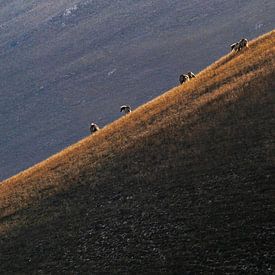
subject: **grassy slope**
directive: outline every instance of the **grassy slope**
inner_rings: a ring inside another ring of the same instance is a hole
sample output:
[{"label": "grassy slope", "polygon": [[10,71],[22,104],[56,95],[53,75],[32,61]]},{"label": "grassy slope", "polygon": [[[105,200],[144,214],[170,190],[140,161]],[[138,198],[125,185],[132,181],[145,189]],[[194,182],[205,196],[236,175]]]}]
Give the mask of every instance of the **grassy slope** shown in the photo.
[{"label": "grassy slope", "polygon": [[274,175],[273,143],[274,125],[275,31],[251,42],[249,49],[239,54],[229,54],[200,73],[196,79],[185,85],[177,87],[96,133],[47,160],[0,184],[0,269],[3,273],[14,271],[34,272],[40,270],[44,272],[127,271],[135,272],[164,271],[201,271],[254,272],[275,270],[274,261],[275,254],[274,233],[274,186],[272,182]]},{"label": "grassy slope", "polygon": [[[111,0],[31,0],[25,1],[19,0],[5,1],[1,0],[0,5],[0,152],[0,180],[3,180],[39,162],[84,137],[87,133],[87,125],[94,119],[101,127],[119,117],[119,106],[126,103],[136,107],[160,94],[160,92],[177,85],[179,73],[190,70],[197,72],[227,52],[231,43],[243,36],[250,39],[271,30],[275,24],[275,4],[273,0],[226,1],[214,0],[195,1],[169,0],[140,1],[126,0],[115,1]],[[65,9],[78,4],[78,9],[69,16],[63,16]],[[108,74],[116,69],[114,73]]]}]

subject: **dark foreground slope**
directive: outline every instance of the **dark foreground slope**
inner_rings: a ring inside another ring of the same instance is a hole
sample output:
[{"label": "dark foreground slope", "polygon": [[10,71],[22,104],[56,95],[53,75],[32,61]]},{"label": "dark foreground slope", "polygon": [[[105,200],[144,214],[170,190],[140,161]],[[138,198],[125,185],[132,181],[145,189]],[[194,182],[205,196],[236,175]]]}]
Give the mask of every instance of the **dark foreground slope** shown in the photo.
[{"label": "dark foreground slope", "polygon": [[223,58],[199,74],[196,79],[182,86],[175,88],[153,101],[139,108],[134,112],[42,163],[0,184],[0,269],[3,274],[11,272],[32,273],[67,273],[79,274],[95,272],[132,273],[168,272],[173,273],[229,273],[270,274],[275,272],[274,212],[275,208],[274,165],[274,123],[275,31],[252,42],[250,48],[239,54],[233,53]]},{"label": "dark foreground slope", "polygon": [[244,36],[251,39],[273,29],[275,25],[275,0],[251,0],[247,1],[233,0],[195,0],[138,0],[57,0],[1,0],[0,6],[0,180],[10,177],[74,143],[87,135],[89,122],[95,121],[101,126],[114,120],[119,116],[119,105],[129,104],[134,107],[138,106],[178,83],[178,74],[190,70],[197,72],[228,52],[230,44]]}]

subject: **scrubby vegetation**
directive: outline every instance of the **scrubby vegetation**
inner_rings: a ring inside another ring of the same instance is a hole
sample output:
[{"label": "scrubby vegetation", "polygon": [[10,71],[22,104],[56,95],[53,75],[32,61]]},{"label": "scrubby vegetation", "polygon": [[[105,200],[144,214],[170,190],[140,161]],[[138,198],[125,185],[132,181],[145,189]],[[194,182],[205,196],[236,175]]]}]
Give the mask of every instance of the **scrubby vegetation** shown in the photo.
[{"label": "scrubby vegetation", "polygon": [[15,272],[28,273],[76,273],[105,272],[120,273],[124,272],[147,273],[153,272],[228,273],[271,273],[275,271],[274,216],[274,123],[275,31],[250,42],[249,48],[237,53],[230,53],[197,75],[195,79],[168,92],[49,159],[0,184],[0,269],[2,273]]}]

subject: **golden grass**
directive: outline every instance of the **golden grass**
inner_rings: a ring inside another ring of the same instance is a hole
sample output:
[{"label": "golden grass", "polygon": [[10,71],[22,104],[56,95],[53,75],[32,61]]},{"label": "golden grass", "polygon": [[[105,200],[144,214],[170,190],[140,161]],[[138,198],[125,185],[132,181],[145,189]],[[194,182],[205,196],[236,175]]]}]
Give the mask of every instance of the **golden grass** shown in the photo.
[{"label": "golden grass", "polygon": [[[249,43],[249,48],[239,54],[230,53],[198,74],[197,78],[181,86],[176,87],[155,99],[140,107],[130,114],[108,125],[97,133],[84,139],[61,152],[0,184],[0,217],[6,217],[16,213],[21,210],[66,190],[77,184],[87,184],[92,185],[97,184],[99,176],[96,171],[106,165],[111,165],[117,156],[131,150],[136,146],[145,151],[154,143],[160,146],[162,141],[152,137],[160,135],[169,126],[170,134],[177,136],[180,128],[182,132],[190,130],[183,128],[188,124],[202,117],[205,108],[216,108],[221,112],[226,104],[232,104],[244,96],[243,91],[247,85],[252,89],[259,89],[260,94],[265,85],[270,85],[269,78],[274,76],[275,54],[275,30]],[[18,218],[0,224],[0,233],[4,233],[12,227],[25,222],[24,217]],[[171,151],[177,151],[176,145],[171,144]],[[82,172],[86,170],[87,178],[81,178]],[[214,120],[212,127],[217,127]],[[245,96],[251,97],[246,91]]]},{"label": "golden grass", "polygon": [[[103,219],[109,226],[109,230],[126,230],[125,221],[133,224],[131,241],[136,242],[135,253],[143,259],[153,256],[152,251],[145,257],[138,249],[144,234],[142,224],[150,231],[152,218],[158,217],[155,221],[160,230],[173,225],[168,237],[174,240],[166,243],[167,234],[156,234],[156,241],[162,239],[160,250],[168,256],[172,253],[166,271],[174,265],[174,272],[179,272],[178,266],[185,262],[188,241],[181,243],[185,237],[179,237],[182,231],[172,231],[188,225],[198,228],[195,233],[185,234],[190,242],[192,255],[200,245],[202,250],[214,251],[211,259],[216,258],[215,249],[224,249],[226,255],[238,250],[235,244],[225,237],[228,232],[249,251],[254,251],[254,232],[259,227],[262,233],[262,223],[258,220],[266,218],[268,225],[274,192],[272,192],[270,167],[274,165],[274,126],[275,30],[250,42],[249,48],[239,53],[230,53],[199,73],[196,79],[176,87],[95,133],[46,160],[0,184],[0,244],[4,254],[0,255],[3,271],[37,272],[37,265],[47,273],[70,271],[95,271],[94,266],[99,265],[98,271],[119,272],[121,263],[132,253],[132,248],[126,253],[127,242],[121,241],[97,247],[97,240],[104,231],[110,238],[122,237],[120,233],[112,233],[102,230],[89,235],[82,244],[84,235]],[[72,251],[73,257],[95,255],[100,250],[100,255],[94,262],[90,259],[91,269],[85,269],[85,261],[81,259],[71,262],[67,251]],[[222,272],[225,265],[230,271],[238,262],[228,262],[227,258],[216,263]],[[193,272],[214,271],[198,265],[190,257]],[[135,266],[132,262],[131,271],[149,271],[147,264]],[[129,211],[128,195],[136,197]],[[42,253],[45,257],[33,263],[28,258],[42,257]],[[42,241],[44,250],[40,254],[36,251]],[[108,255],[118,255],[123,250],[122,256],[111,260]],[[263,243],[266,256],[269,243],[261,242],[258,249]],[[130,214],[122,214],[123,221],[119,224],[120,214],[127,210]],[[119,247],[118,254],[111,249],[113,245]],[[117,196],[123,198],[122,193],[126,193],[124,200],[115,200]],[[251,267],[251,274],[260,270]],[[218,243],[218,247],[212,247],[213,240]],[[108,260],[108,265],[103,268],[101,264]],[[156,264],[154,271],[163,269]],[[145,221],[149,212],[151,219]],[[243,251],[236,259],[244,256]],[[251,226],[248,222],[256,220]],[[146,243],[143,249],[149,249]]]}]

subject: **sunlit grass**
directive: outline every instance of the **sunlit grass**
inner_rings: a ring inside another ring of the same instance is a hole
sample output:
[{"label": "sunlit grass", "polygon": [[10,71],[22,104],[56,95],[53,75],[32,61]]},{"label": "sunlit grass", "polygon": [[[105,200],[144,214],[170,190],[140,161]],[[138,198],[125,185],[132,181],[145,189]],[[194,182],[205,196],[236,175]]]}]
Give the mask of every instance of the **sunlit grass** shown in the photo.
[{"label": "sunlit grass", "polygon": [[[249,43],[249,48],[239,53],[230,53],[198,74],[197,78],[180,86],[174,88],[157,98],[140,107],[130,114],[114,122],[92,135],[69,147],[61,152],[25,171],[1,183],[0,188],[0,234],[6,234],[15,228],[26,227],[33,223],[42,224],[58,216],[63,211],[73,215],[79,205],[71,205],[65,200],[60,202],[60,207],[51,209],[51,204],[37,214],[36,208],[40,203],[62,192],[74,192],[74,188],[78,186],[85,186],[90,187],[99,184],[112,182],[114,184],[126,175],[124,181],[129,184],[143,182],[151,183],[155,181],[168,185],[167,179],[168,175],[173,181],[169,171],[181,166],[183,178],[187,170],[194,171],[189,177],[197,175],[197,165],[201,161],[202,152],[209,149],[216,151],[209,160],[202,160],[214,169],[230,154],[231,146],[238,139],[247,138],[238,135],[236,127],[230,128],[227,124],[238,124],[243,117],[248,117],[249,103],[252,107],[258,102],[264,106],[269,103],[270,91],[274,86],[275,50],[275,32],[273,31]],[[33,214],[21,215],[20,210],[33,209]],[[198,139],[204,133],[208,133],[208,137],[213,139],[213,144],[210,140]],[[239,108],[236,102],[245,101],[245,109]],[[228,122],[225,127],[220,119],[215,118],[217,114]],[[213,134],[213,129],[217,129],[218,134]],[[246,123],[258,123],[249,120]],[[80,204],[85,204],[79,197]]]}]

